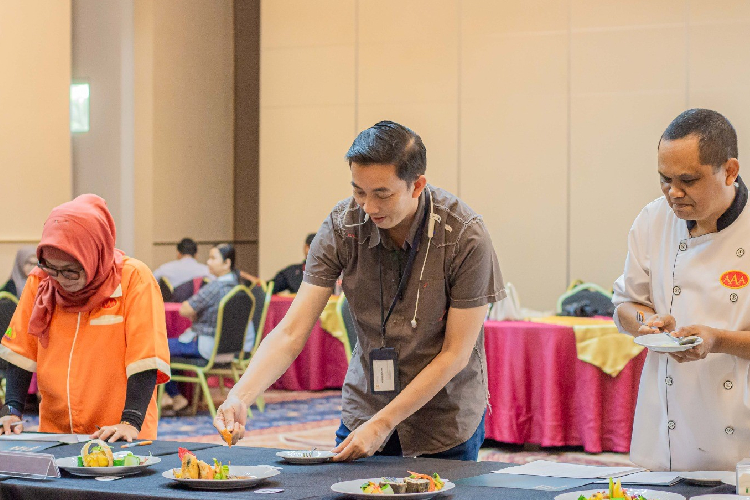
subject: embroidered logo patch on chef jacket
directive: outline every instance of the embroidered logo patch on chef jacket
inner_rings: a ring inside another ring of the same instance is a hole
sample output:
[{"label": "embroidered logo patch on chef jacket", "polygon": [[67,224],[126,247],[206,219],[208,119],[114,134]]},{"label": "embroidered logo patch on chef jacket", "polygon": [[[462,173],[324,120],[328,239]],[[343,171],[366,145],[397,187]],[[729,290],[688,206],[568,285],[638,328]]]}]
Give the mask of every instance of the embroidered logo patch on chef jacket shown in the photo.
[{"label": "embroidered logo patch on chef jacket", "polygon": [[11,327],[8,327],[4,335],[6,337],[11,340],[15,338],[16,336],[14,331],[13,331]]},{"label": "embroidered logo patch on chef jacket", "polygon": [[741,271],[736,270],[732,270],[726,272],[721,275],[720,280],[721,284],[726,287],[732,289],[736,289],[743,288],[747,286],[749,282],[749,278],[747,274]]},{"label": "embroidered logo patch on chef jacket", "polygon": [[114,307],[117,305],[117,300],[113,298],[110,297],[103,302],[101,306],[102,309],[106,309]]}]

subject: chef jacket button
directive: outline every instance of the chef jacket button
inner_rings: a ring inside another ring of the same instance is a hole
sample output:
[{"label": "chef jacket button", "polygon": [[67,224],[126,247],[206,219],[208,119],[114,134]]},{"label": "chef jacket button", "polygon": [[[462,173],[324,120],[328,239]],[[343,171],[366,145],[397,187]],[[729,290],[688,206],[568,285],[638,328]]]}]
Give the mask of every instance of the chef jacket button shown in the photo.
[{"label": "chef jacket button", "polygon": [[726,390],[730,390],[733,388],[733,384],[732,381],[728,380],[726,381],[725,381],[723,385]]},{"label": "chef jacket button", "polygon": [[667,376],[665,379],[665,382],[667,386],[672,386],[673,384],[673,379],[671,376]]},{"label": "chef jacket button", "polygon": [[673,420],[669,420],[667,424],[667,425],[670,430],[674,430],[676,426],[676,424]]},{"label": "chef jacket button", "polygon": [[738,301],[738,296],[736,293],[732,293],[731,295],[730,293],[730,300],[733,304],[734,303]]},{"label": "chef jacket button", "polygon": [[745,252],[743,248],[739,248],[736,252],[737,257],[741,257],[740,258],[744,255]]},{"label": "chef jacket button", "polygon": [[679,244],[679,249],[680,251],[684,251],[687,249],[687,245],[685,241],[681,241]]},{"label": "chef jacket button", "polygon": [[678,286],[674,286],[673,289],[673,294],[676,295],[680,295],[681,291],[680,287]]},{"label": "chef jacket button", "polygon": [[734,428],[731,426],[727,426],[725,429],[725,433],[728,435],[732,435],[734,432]]}]

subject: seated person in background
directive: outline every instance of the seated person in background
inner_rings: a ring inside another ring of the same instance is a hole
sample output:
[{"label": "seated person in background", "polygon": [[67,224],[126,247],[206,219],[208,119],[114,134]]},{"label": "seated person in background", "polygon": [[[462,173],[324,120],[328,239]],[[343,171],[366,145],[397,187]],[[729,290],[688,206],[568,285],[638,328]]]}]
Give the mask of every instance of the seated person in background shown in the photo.
[{"label": "seated person in background", "polygon": [[31,272],[9,327],[0,344],[0,357],[8,361],[6,403],[0,410],[0,433],[21,433],[24,424],[9,427],[12,423],[21,421],[32,373],[36,372],[41,398],[39,432],[92,434],[92,438],[115,440],[152,439],[157,438],[156,384],[169,381],[170,372],[164,309],[158,284],[146,265],[115,248],[115,225],[103,199],[88,193],[53,209],[44,226],[37,252],[40,268]]},{"label": "seated person in background", "polygon": [[[179,313],[192,321],[192,325],[178,338],[168,339],[170,353],[172,357],[209,358],[213,352],[220,300],[240,283],[235,266],[235,248],[229,244],[219,244],[210,250],[207,261],[209,272],[217,278],[201,288],[194,296],[182,303]],[[175,412],[187,407],[188,400],[180,394],[176,383],[172,382],[165,385],[166,393],[162,401],[162,409],[170,409]],[[231,361],[233,354],[216,355],[215,361],[219,363]]]},{"label": "seated person in background", "polygon": [[28,276],[38,263],[36,255],[36,246],[28,245],[20,248],[17,252],[13,268],[9,279],[5,284],[0,291],[5,291],[10,293],[17,297],[20,297]]},{"label": "seated person in background", "polygon": [[162,265],[154,271],[154,275],[157,280],[165,277],[174,288],[183,283],[198,277],[204,277],[209,276],[209,270],[207,266],[196,261],[195,256],[197,252],[197,245],[194,240],[188,238],[184,238],[177,244],[177,260],[171,261]]},{"label": "seated person in background", "polygon": [[287,290],[292,293],[297,293],[303,280],[303,275],[305,268],[305,262],[312,243],[316,235],[315,232],[307,235],[303,249],[303,253],[305,258],[302,263],[290,265],[277,273],[273,280],[274,284],[273,294],[276,294]]}]

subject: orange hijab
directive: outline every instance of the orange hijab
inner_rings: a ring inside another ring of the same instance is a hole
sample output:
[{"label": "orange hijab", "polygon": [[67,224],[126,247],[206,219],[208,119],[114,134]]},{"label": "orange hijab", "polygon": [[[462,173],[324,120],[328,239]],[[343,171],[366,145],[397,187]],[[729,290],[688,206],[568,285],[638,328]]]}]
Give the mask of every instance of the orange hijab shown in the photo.
[{"label": "orange hijab", "polygon": [[48,257],[59,256],[61,251],[72,257],[82,265],[86,275],[86,285],[79,291],[71,293],[64,290],[54,278],[38,268],[31,273],[41,278],[29,323],[29,333],[39,337],[42,347],[47,348],[50,322],[57,305],[65,312],[89,312],[101,305],[115,290],[121,281],[124,252],[115,248],[116,231],[113,219],[103,199],[93,194],[84,194],[53,209],[44,225],[41,241],[37,249],[37,257],[41,263],[46,253]]}]

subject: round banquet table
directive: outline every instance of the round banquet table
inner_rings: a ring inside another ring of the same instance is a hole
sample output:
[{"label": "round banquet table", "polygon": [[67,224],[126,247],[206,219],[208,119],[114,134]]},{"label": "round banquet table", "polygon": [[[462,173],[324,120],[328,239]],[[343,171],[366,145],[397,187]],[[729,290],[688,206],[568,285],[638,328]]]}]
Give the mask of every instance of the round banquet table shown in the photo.
[{"label": "round banquet table", "polygon": [[534,443],[543,446],[583,446],[586,452],[597,453],[604,451],[628,452],[632,433],[632,426],[640,376],[646,354],[646,349],[631,360],[616,377],[605,374],[600,368],[577,359],[575,335],[572,327],[530,322],[490,321],[484,323],[491,410],[486,415],[486,437],[502,442],[513,443]]},{"label": "round banquet table", "polygon": [[[348,366],[344,345],[321,327],[320,321],[317,321],[303,350],[285,373],[272,385],[270,389],[299,391],[310,390],[338,389],[342,387]],[[276,295],[271,298],[268,310],[264,330],[264,338],[282,320],[292,303],[294,297]]]}]

